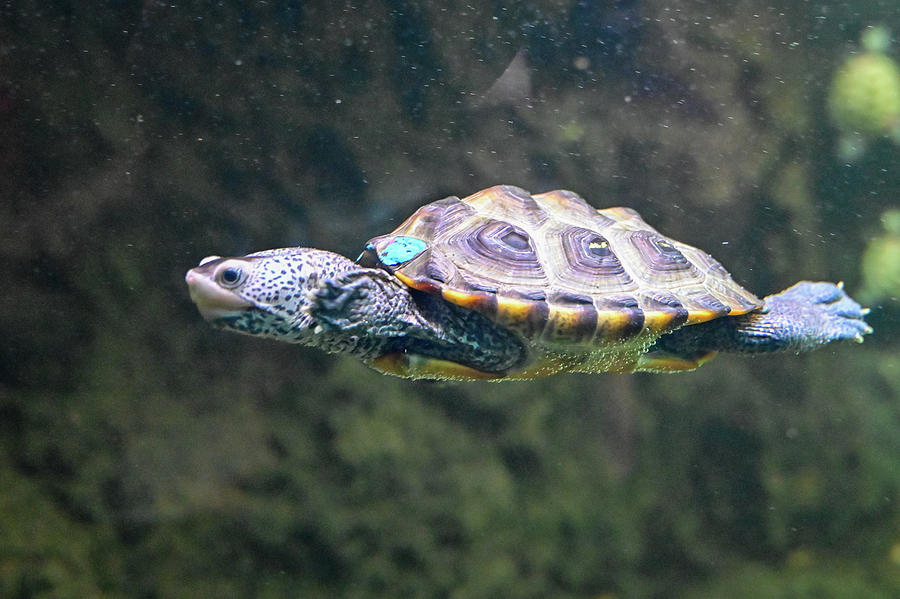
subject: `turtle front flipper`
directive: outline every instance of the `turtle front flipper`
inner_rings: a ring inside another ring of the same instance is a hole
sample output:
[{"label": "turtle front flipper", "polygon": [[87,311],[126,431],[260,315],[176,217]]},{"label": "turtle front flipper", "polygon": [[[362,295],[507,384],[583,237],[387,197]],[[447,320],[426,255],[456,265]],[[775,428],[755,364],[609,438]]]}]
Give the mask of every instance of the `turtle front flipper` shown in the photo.
[{"label": "turtle front flipper", "polygon": [[648,351],[646,368],[642,362],[640,369],[654,370],[652,356],[671,356],[686,362],[705,352],[762,353],[780,351],[804,352],[810,351],[833,341],[850,340],[862,343],[864,335],[871,333],[873,329],[863,320],[870,310],[861,306],[844,292],[842,284],[802,281],[780,293],[765,297],[763,309],[738,316],[722,318],[693,326],[684,327],[660,338]]},{"label": "turtle front flipper", "polygon": [[512,332],[491,322],[480,314],[458,307],[426,293],[408,288],[384,270],[360,267],[356,270],[318,281],[317,287],[309,293],[308,311],[318,329],[333,334],[339,331],[367,350],[366,362],[379,371],[406,378],[469,380],[502,378],[527,360],[527,352],[521,340]]},{"label": "turtle front flipper", "polygon": [[317,326],[325,330],[339,330],[345,333],[370,338],[382,344],[390,339],[409,335],[429,326],[406,288],[391,275],[380,269],[359,268],[334,277],[320,280],[316,288],[309,292],[307,309]]}]

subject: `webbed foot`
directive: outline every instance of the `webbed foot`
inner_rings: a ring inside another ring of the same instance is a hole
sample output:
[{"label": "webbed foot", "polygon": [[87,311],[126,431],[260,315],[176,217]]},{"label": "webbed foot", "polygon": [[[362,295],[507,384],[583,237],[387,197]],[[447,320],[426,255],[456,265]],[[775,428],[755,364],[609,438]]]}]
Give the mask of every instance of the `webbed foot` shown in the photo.
[{"label": "webbed foot", "polygon": [[315,319],[319,328],[326,330],[345,330],[362,324],[364,313],[368,305],[367,299],[373,285],[371,277],[355,273],[350,273],[331,279],[320,280],[318,287],[308,292],[307,310]]},{"label": "webbed foot", "polygon": [[361,268],[332,278],[322,279],[308,294],[307,311],[316,322],[317,330],[332,331],[336,330],[381,339],[403,335],[420,324],[422,320],[405,287],[382,270]]},{"label": "webbed foot", "polygon": [[786,349],[805,351],[833,341],[852,340],[862,343],[864,335],[872,333],[873,329],[863,319],[869,312],[846,294],[841,283],[802,281],[783,291],[765,298],[765,308],[744,331],[749,334],[757,333],[777,344],[784,344]]},{"label": "webbed foot", "polygon": [[803,281],[779,293],[766,297],[764,308],[743,315],[718,319],[692,326],[686,326],[660,338],[642,359],[638,370],[670,371],[696,367],[715,352],[746,353],[763,353],[783,351],[809,351],[833,341],[848,340],[862,342],[864,335],[871,333],[873,329],[863,321],[869,310],[862,307],[845,293],[842,284]]}]

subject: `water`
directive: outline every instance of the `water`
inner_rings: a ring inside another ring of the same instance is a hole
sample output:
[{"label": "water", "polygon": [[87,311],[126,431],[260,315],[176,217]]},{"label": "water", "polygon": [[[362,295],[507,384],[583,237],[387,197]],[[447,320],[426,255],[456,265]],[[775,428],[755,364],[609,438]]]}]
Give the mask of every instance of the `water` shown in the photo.
[{"label": "water", "polygon": [[[259,5],[118,3],[100,8],[20,2],[0,10],[0,145],[5,292],[0,349],[0,597],[814,597],[896,597],[900,592],[898,312],[892,215],[899,191],[888,73],[867,97],[888,97],[875,132],[849,133],[829,102],[833,78],[871,24],[900,32],[893,2],[820,3],[780,9],[756,2],[725,4],[631,2],[487,4],[277,2]],[[719,357],[692,373],[680,375],[566,375],[517,383],[434,384],[383,377],[350,358],[212,330],[197,314],[184,285],[184,272],[209,254],[237,255],[272,247],[308,245],[356,257],[367,239],[393,230],[416,206],[449,195],[463,196],[500,182],[538,191],[571,188],[597,207],[629,205],[663,233],[711,252],[747,289],[764,296],[802,279],[844,281],[849,292],[867,294],[875,333],[863,345],[843,344],[800,356]],[[892,44],[883,55],[900,61],[900,45]]]}]

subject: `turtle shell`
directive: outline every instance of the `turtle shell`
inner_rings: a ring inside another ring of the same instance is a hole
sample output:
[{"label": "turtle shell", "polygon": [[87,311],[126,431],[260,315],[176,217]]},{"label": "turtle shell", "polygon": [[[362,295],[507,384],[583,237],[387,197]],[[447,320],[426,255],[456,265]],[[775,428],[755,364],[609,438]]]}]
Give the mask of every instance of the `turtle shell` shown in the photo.
[{"label": "turtle shell", "polygon": [[660,234],[629,208],[594,209],[575,193],[560,190],[534,195],[513,186],[495,186],[462,199],[449,197],[421,207],[392,233],[371,239],[359,261],[364,265],[384,267],[410,288],[442,296],[446,301],[476,311],[531,340],[552,343],[587,344],[629,339],[644,333],[649,339],[679,327],[730,315],[744,314],[762,306],[761,300],[733,281],[729,273],[709,254]]}]

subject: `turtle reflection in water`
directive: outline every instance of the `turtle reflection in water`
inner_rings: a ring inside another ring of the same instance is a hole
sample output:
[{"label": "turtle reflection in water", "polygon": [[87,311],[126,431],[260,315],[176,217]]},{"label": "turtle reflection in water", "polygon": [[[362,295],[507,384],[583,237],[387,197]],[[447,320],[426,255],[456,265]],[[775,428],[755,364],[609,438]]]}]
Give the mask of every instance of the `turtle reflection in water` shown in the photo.
[{"label": "turtle reflection in water", "polygon": [[392,233],[371,239],[356,262],[329,251],[307,248],[274,249],[234,258],[208,257],[186,275],[191,297],[206,320],[229,330],[355,355],[381,372],[408,378],[443,379],[527,379],[562,372],[686,371],[697,367],[718,352],[755,353],[780,351],[803,352],[837,340],[861,341],[872,329],[863,321],[867,311],[845,294],[840,283],[802,282],[762,300],[741,287],[717,261],[703,251],[661,235],[630,208],[594,209],[573,192],[557,191],[534,195],[513,186],[495,186],[465,198],[449,197],[421,207]]}]

